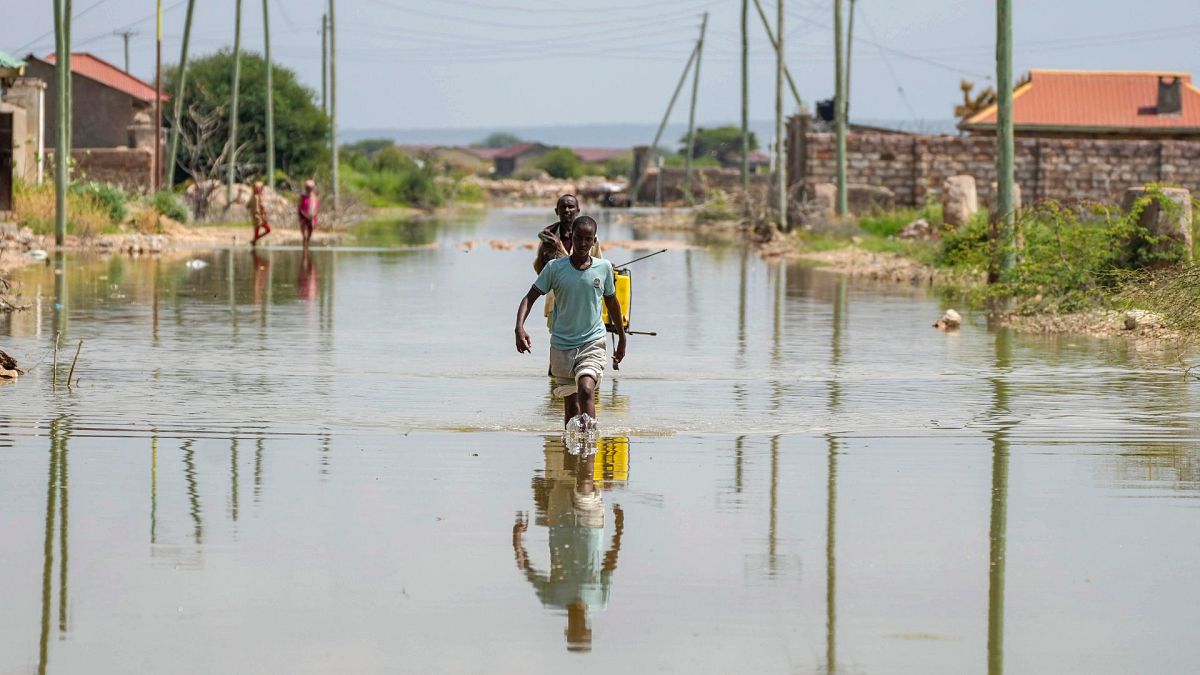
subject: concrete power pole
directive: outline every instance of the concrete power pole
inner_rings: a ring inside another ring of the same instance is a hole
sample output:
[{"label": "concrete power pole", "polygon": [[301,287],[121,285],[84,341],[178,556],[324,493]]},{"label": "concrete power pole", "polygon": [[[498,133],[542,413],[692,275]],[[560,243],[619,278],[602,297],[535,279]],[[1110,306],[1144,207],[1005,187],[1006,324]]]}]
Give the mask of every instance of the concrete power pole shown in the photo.
[{"label": "concrete power pole", "polygon": [[[688,75],[697,56],[697,49],[694,47],[685,66],[662,119],[656,131],[653,142],[650,146],[647,159],[656,153],[662,135],[671,113]],[[636,203],[645,174],[645,167],[638,167],[635,157],[635,169],[637,173],[629,193],[631,204]],[[657,181],[661,184],[661,172]]]},{"label": "concrete power pole", "polygon": [[264,46],[264,52],[266,72],[265,84],[266,90],[266,162],[267,184],[273,190],[275,186],[275,160],[274,127],[272,62],[270,48],[269,17],[269,0],[263,0]]},{"label": "concrete power pole", "polygon": [[778,219],[780,230],[786,232],[788,228],[786,171],[784,153],[784,126],[783,113],[784,79],[783,73],[785,68],[784,57],[784,0],[777,0],[776,34],[779,38],[776,44],[775,139],[775,147],[776,159],[775,164],[776,176]]},{"label": "concrete power pole", "polygon": [[123,38],[124,48],[124,71],[129,74],[130,68],[129,42],[131,36],[139,34],[135,31],[118,31],[113,33],[116,36]]},{"label": "concrete power pole", "polygon": [[322,56],[321,66],[322,70],[321,79],[321,96],[322,110],[324,114],[328,115],[327,83],[328,67],[328,14],[322,14],[321,34]]},{"label": "concrete power pole", "polygon": [[838,216],[845,216],[848,212],[848,203],[846,169],[846,131],[845,108],[845,84],[843,64],[842,7],[843,0],[834,0],[834,14],[835,80],[835,103],[834,107],[836,147],[836,185],[837,189],[836,212]]},{"label": "concrete power pole", "polygon": [[176,88],[174,100],[173,121],[169,143],[168,160],[166,164],[166,183],[167,189],[173,188],[183,106],[186,90],[187,61],[195,0],[188,0]]},{"label": "concrete power pole", "polygon": [[340,212],[339,159],[337,128],[336,47],[335,0],[329,0],[329,29],[330,61],[329,65],[330,105],[331,149],[331,174],[333,197],[333,206],[335,213]]},{"label": "concrete power pole", "polygon": [[160,188],[163,174],[161,147],[162,143],[162,108],[161,104],[162,92],[161,72],[162,68],[162,1],[158,0],[156,4],[156,56],[154,113],[155,117],[155,138],[154,143],[152,189],[157,192]]},{"label": "concrete power pole", "polygon": [[748,8],[749,0],[742,0],[741,13],[741,144],[742,159],[740,170],[744,199],[749,200],[749,170],[748,103]]},{"label": "concrete power pole", "polygon": [[62,246],[65,240],[67,220],[67,193],[69,178],[67,169],[68,165],[69,149],[68,130],[72,120],[67,94],[71,75],[69,69],[69,34],[65,25],[69,20],[69,11],[64,11],[64,0],[53,0],[56,46],[55,83],[56,112],[55,167],[55,240],[57,246]]},{"label": "concrete power pole", "polygon": [[1012,21],[1011,0],[997,0],[996,86],[997,90],[997,209],[993,217],[998,240],[994,249],[998,258],[995,266],[1000,270],[1010,270],[1015,264],[1015,253],[1013,243],[1015,221],[1014,206],[1014,137],[1012,113],[1013,82],[1012,73]]},{"label": "concrete power pole", "polygon": [[846,56],[845,69],[845,87],[844,115],[848,123],[849,118],[850,100],[851,66],[853,47],[853,38],[856,0],[849,0],[849,17],[845,52]]},{"label": "concrete power pole", "polygon": [[233,204],[233,185],[235,177],[237,138],[238,104],[238,98],[240,79],[240,48],[242,0],[236,0],[235,9],[235,31],[233,55],[234,67],[231,96],[231,100],[229,150],[227,162],[227,208]]},{"label": "concrete power pole", "polygon": [[[753,0],[757,12],[759,16],[772,49],[777,49],[778,45],[768,19],[762,7],[760,0]],[[803,109],[803,104],[797,88],[793,80],[786,63],[784,66],[784,74],[798,109]]]},{"label": "concrete power pole", "polygon": [[691,185],[692,165],[695,143],[695,131],[694,122],[701,60],[708,17],[708,12],[704,12],[699,38],[697,42],[695,66],[693,73],[693,84],[689,115],[687,154],[685,158],[685,173],[684,190],[685,198],[689,205],[693,203],[693,197],[690,189]]}]

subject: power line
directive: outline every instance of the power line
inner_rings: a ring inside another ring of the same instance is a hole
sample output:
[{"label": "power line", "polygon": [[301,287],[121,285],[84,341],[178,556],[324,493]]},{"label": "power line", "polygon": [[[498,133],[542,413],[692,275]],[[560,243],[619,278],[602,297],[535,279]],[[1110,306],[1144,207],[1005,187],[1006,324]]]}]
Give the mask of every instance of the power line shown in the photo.
[{"label": "power line", "polygon": [[[880,48],[880,54],[896,86],[898,92],[905,106],[908,110],[911,118],[917,118],[917,115],[906,94],[897,74],[894,69],[884,50]],[[858,8],[859,14],[867,28],[878,48],[878,43],[873,27],[865,13],[864,8]]]},{"label": "power line", "polygon": [[[374,4],[391,9],[445,21],[478,25],[494,28],[540,30],[577,29],[578,23],[532,25],[525,23],[507,23],[470,17],[440,14],[393,3],[385,0],[374,0]],[[700,9],[704,9],[718,4],[717,0],[711,0],[699,7],[683,10],[677,9],[667,13],[636,18],[638,21],[647,22],[677,19],[683,16],[690,16]],[[602,20],[590,22],[590,26],[623,24],[627,26],[630,18],[614,18],[610,20]]]},{"label": "power line", "polygon": [[[35,38],[29,42],[16,49],[14,53],[18,55],[30,47],[35,45],[41,40],[53,34],[55,29],[51,29]],[[86,15],[96,8],[104,4],[108,0],[99,0],[87,8],[73,15],[70,19],[73,21]]]}]

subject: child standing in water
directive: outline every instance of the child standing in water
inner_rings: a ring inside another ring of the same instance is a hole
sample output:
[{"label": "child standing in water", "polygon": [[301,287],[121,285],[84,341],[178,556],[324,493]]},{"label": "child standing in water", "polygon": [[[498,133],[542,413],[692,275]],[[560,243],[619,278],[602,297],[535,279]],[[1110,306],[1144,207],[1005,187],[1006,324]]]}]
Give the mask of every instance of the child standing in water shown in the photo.
[{"label": "child standing in water", "polygon": [[308,248],[313,231],[317,223],[317,215],[319,206],[317,196],[315,192],[315,183],[312,179],[305,181],[304,192],[300,197],[298,207],[298,213],[304,248]]},{"label": "child standing in water", "polygon": [[258,240],[270,233],[271,229],[267,221],[267,212],[263,192],[264,184],[260,181],[255,181],[252,186],[252,194],[247,204],[254,227],[254,235],[251,241],[252,246],[256,245]]}]

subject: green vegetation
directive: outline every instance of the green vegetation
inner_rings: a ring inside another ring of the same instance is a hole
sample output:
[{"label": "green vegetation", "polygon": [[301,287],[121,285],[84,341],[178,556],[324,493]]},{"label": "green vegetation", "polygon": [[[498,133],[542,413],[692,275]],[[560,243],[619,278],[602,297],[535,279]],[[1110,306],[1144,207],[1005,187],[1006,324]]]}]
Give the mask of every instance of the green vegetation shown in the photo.
[{"label": "green vegetation", "polygon": [[77,196],[86,196],[102,206],[106,211],[111,222],[115,224],[121,223],[126,217],[128,197],[124,191],[118,186],[106,183],[90,182],[81,182],[70,185],[70,190]]},{"label": "green vegetation", "polygon": [[[327,161],[326,139],[330,123],[316,101],[314,92],[300,84],[294,72],[275,63],[272,67],[275,118],[276,165],[288,175],[308,177],[315,174]],[[215,114],[225,110],[231,94],[233,60],[232,51],[224,50],[192,61],[188,68],[186,103],[195,114],[186,115],[181,123],[186,137],[195,138],[197,121],[212,118],[216,125],[216,133],[205,139],[212,147],[195,159],[200,163],[209,162],[220,155],[220,149],[228,136],[228,113]],[[239,141],[249,144],[237,154],[242,180],[259,176],[265,161],[265,87],[266,63],[259,54],[242,51],[241,60],[238,117]],[[177,95],[178,69],[173,66],[164,72],[164,88],[173,96]],[[185,166],[193,164],[185,158],[180,160]],[[199,166],[207,174],[211,167]]]},{"label": "green vegetation", "polygon": [[191,218],[190,210],[178,194],[168,191],[161,191],[149,197],[148,204],[153,210],[162,215],[181,223],[187,223]]},{"label": "green vegetation", "polygon": [[502,148],[523,142],[523,140],[514,134],[506,132],[493,132],[483,139],[471,144],[472,147],[494,148]]},{"label": "green vegetation", "polygon": [[439,164],[430,157],[414,157],[397,148],[391,140],[369,140],[343,146],[341,152],[341,179],[344,189],[351,195],[372,207],[411,207],[427,209],[440,207],[452,202],[482,202],[486,196],[477,184],[463,180],[465,174],[460,171],[438,169]]},{"label": "green vegetation", "polygon": [[733,201],[725,191],[718,189],[714,189],[710,192],[708,200],[695,211],[695,223],[700,224],[719,222],[736,221],[739,217],[739,213]]},{"label": "green vegetation", "polygon": [[[720,165],[724,163],[733,163],[740,157],[742,150],[741,128],[730,125],[707,129],[700,127],[695,129],[695,141],[693,155],[694,159],[705,158],[712,160],[712,165]],[[685,156],[688,150],[690,136],[686,133],[680,140],[679,156]],[[754,152],[759,146],[757,136],[752,132],[748,132],[749,149]]]},{"label": "green vegetation", "polygon": [[934,202],[930,202],[920,209],[904,208],[889,212],[883,212],[862,217],[859,221],[859,226],[868,233],[884,238],[897,236],[905,226],[919,219],[923,219],[936,229],[940,230],[943,226],[942,209],[941,204]]},{"label": "green vegetation", "polygon": [[[102,190],[84,189],[68,191],[67,200],[67,233],[86,239],[107,232],[114,231],[118,222],[113,219],[111,205],[98,195]],[[55,219],[55,187],[50,181],[42,185],[27,185],[18,180],[14,186],[14,209],[17,215],[17,224],[22,227],[29,227],[35,234],[50,235],[54,233]]]},{"label": "green vegetation", "polygon": [[537,166],[548,173],[552,177],[560,179],[576,179],[583,175],[582,165],[578,158],[570,148],[560,147],[549,151],[539,160]]}]

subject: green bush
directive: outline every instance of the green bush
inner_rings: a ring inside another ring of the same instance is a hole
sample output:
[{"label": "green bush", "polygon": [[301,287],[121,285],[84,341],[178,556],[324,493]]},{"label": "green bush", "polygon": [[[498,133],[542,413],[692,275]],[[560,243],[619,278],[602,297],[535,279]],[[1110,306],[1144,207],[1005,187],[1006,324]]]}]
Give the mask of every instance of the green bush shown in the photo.
[{"label": "green bush", "polygon": [[608,159],[604,163],[603,175],[611,179],[627,177],[631,175],[633,167],[633,159],[631,155],[627,154],[623,154]]},{"label": "green bush", "polygon": [[709,199],[695,211],[695,222],[699,224],[717,222],[737,220],[738,214],[734,204],[725,191],[718,189],[714,189],[710,192]]},{"label": "green bush", "polygon": [[127,214],[127,204],[128,198],[126,194],[120,187],[108,183],[90,182],[82,182],[71,185],[70,190],[72,194],[79,196],[86,196],[103,208],[112,224],[120,224],[125,218]]},{"label": "green bush", "polygon": [[187,223],[190,219],[190,211],[181,198],[175,193],[168,191],[160,191],[152,196],[149,201],[150,206],[161,215],[165,216],[181,223]]},{"label": "green bush", "polygon": [[570,148],[556,148],[546,153],[539,161],[537,166],[547,172],[550,176],[560,179],[575,179],[582,175],[581,164],[578,158]]}]

